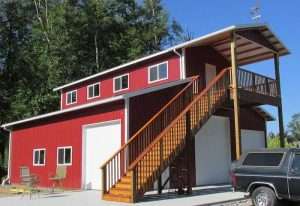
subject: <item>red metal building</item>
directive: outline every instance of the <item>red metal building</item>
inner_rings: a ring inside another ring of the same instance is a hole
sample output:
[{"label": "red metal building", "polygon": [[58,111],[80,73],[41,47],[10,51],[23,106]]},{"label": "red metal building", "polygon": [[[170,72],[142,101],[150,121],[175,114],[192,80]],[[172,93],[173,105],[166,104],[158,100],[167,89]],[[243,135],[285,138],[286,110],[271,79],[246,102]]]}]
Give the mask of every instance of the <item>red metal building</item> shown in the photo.
[{"label": "red metal building", "polygon": [[[258,106],[268,104],[281,108],[278,57],[290,53],[266,25],[250,25],[248,26],[232,26],[212,33],[154,54],[56,88],[53,90],[61,93],[61,110],[3,125],[1,126],[10,132],[9,179],[12,184],[18,184],[20,180],[20,167],[28,167],[31,173],[39,177],[41,187],[50,187],[52,183],[48,176],[55,173],[56,168],[63,165],[67,167],[67,176],[63,183],[65,188],[99,189],[104,191],[104,198],[122,201],[136,201],[146,191],[154,188],[171,187],[178,187],[179,184],[189,186],[226,183],[230,182],[229,173],[231,161],[237,159],[242,152],[246,150],[266,146],[266,121],[273,120],[271,116]],[[275,58],[276,79],[271,78],[239,68],[240,66]],[[154,165],[152,157],[157,153],[152,151],[159,139],[163,147],[159,167]],[[123,188],[121,196],[117,197],[119,184],[132,175],[136,180],[127,183],[136,189],[128,191]],[[141,160],[153,162],[148,167],[152,168],[150,173],[142,172]],[[188,173],[178,175],[178,171],[183,171],[186,167]],[[189,116],[184,116],[185,126],[180,122],[183,114]],[[203,102],[203,106],[196,107],[197,101]],[[178,124],[185,130],[177,132]],[[184,133],[183,142],[177,138]],[[148,154],[152,155],[150,159],[144,159]],[[279,109],[279,118],[283,110]],[[175,143],[168,145],[167,141]],[[104,164],[102,171],[99,167]]]}]

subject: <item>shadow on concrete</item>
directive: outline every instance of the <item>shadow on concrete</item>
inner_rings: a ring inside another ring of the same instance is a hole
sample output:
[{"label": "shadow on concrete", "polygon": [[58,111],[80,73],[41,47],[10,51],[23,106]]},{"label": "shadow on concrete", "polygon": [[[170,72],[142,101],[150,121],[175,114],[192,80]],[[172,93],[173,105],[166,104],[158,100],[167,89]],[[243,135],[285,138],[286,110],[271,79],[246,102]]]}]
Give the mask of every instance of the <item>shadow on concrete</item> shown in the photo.
[{"label": "shadow on concrete", "polygon": [[231,186],[218,186],[214,187],[205,187],[193,188],[193,190],[191,194],[180,194],[182,195],[177,194],[176,190],[174,189],[164,190],[162,194],[157,194],[157,192],[153,192],[147,193],[146,194],[142,200],[139,202],[146,202],[163,200],[172,199],[184,198],[189,197],[205,195],[221,193],[227,192],[231,192],[233,191]]}]

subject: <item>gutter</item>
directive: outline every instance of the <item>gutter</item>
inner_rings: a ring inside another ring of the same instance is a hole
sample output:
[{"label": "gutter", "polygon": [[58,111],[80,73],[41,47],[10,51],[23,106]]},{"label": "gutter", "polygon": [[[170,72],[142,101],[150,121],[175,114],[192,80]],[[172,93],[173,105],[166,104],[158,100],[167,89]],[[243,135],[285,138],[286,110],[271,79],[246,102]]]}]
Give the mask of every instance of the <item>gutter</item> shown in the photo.
[{"label": "gutter", "polygon": [[11,132],[13,132],[9,129],[5,127],[3,127],[4,130],[8,132],[9,132],[9,146],[8,150],[9,148],[8,155],[8,159],[7,163],[8,161],[7,172],[7,177],[2,181],[1,185],[4,186],[5,184],[10,182],[9,179],[10,181],[11,171],[11,138],[12,140]]}]

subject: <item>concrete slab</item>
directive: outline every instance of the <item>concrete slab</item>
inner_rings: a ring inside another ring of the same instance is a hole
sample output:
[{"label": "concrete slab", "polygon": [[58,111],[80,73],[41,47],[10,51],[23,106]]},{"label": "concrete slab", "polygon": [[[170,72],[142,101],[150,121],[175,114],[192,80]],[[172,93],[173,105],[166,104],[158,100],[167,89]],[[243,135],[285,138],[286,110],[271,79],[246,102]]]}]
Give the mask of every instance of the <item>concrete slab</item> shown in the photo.
[{"label": "concrete slab", "polygon": [[[223,186],[221,187],[209,187],[193,188],[193,194],[188,196],[186,195],[177,195],[171,189],[170,191],[166,190],[163,194],[159,196],[153,192],[147,193],[144,201],[134,204],[138,206],[161,206],[165,205],[180,206],[184,206],[205,205],[241,199],[245,196],[243,193],[233,193],[230,187]],[[51,194],[44,193],[39,195],[34,194],[31,200],[27,195],[23,197],[19,195],[11,197],[0,197],[0,205],[13,206],[109,206],[122,205],[126,206],[131,204],[119,203],[104,201],[100,199],[99,191],[80,191],[76,192],[66,192]]]}]

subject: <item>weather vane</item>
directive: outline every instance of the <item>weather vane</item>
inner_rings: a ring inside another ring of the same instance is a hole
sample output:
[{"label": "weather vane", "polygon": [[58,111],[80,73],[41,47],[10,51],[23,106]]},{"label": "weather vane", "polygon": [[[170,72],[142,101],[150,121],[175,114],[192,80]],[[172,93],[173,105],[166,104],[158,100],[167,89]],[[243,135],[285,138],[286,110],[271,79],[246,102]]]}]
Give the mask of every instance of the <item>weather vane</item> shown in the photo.
[{"label": "weather vane", "polygon": [[255,6],[251,8],[251,16],[252,20],[257,21],[255,22],[259,22],[262,16],[261,13],[260,15],[261,10],[259,2],[259,0],[257,0],[256,3],[256,5]]}]

